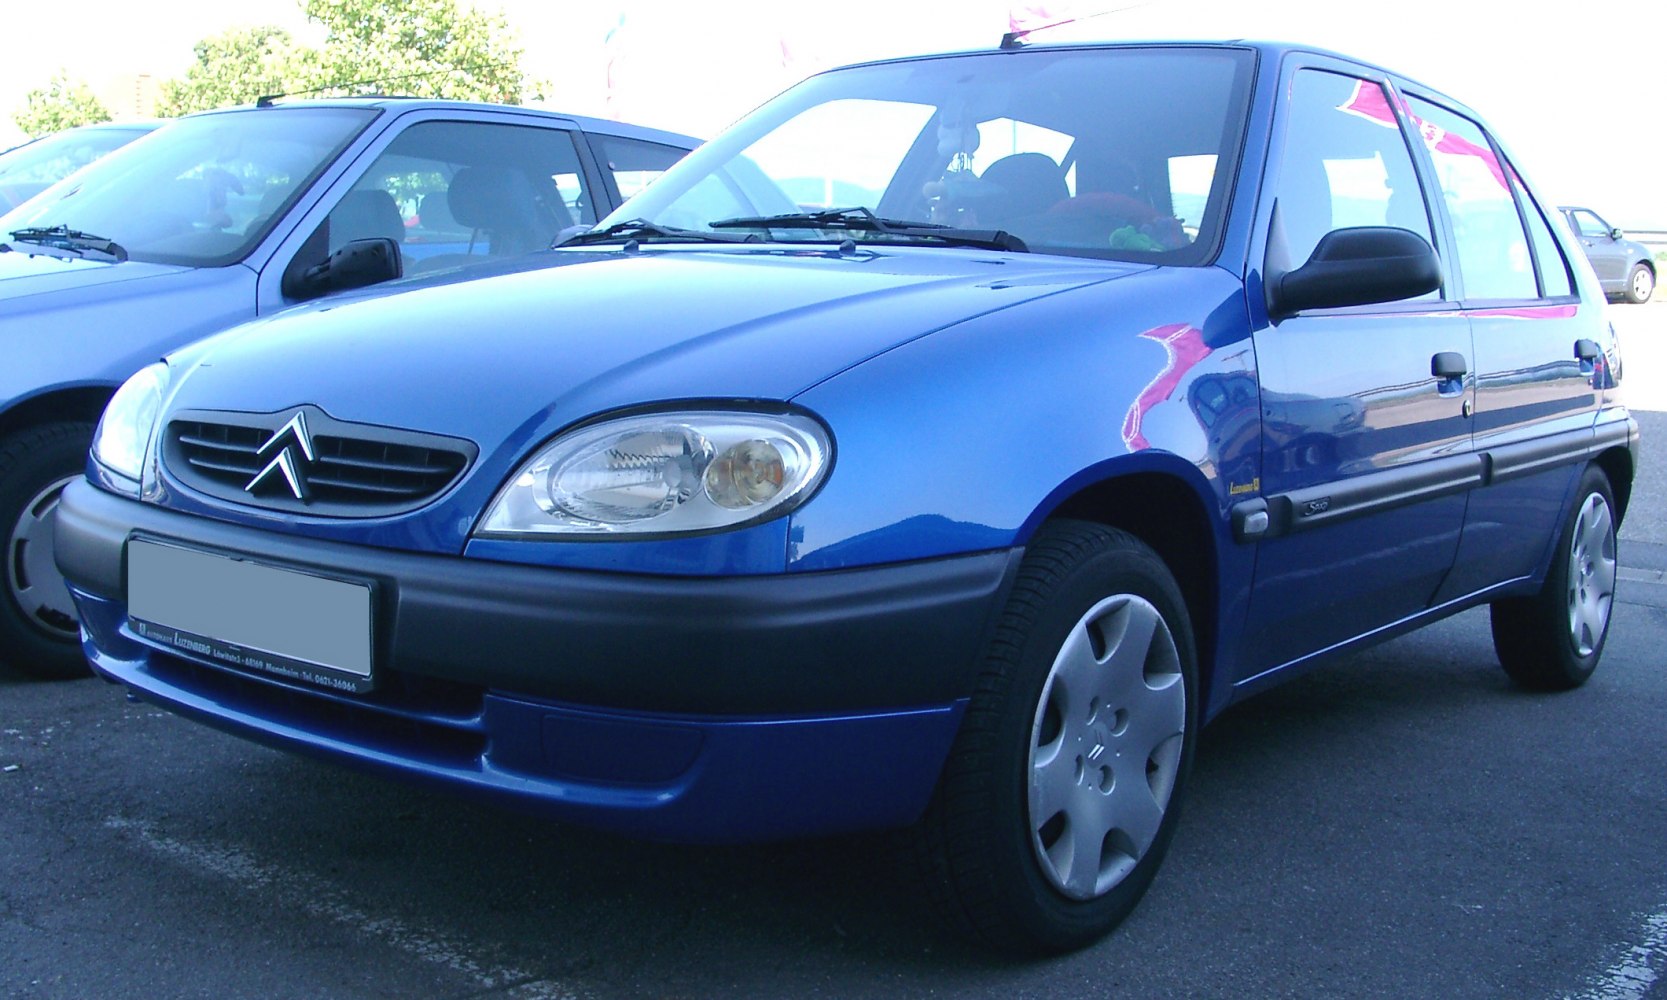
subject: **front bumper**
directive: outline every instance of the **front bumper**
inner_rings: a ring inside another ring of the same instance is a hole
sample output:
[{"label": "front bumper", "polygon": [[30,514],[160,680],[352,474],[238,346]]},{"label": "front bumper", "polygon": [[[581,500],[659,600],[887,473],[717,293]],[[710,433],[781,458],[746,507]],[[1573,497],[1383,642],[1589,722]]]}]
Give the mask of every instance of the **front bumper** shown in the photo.
[{"label": "front bumper", "polygon": [[[96,669],[148,699],[220,728],[284,748],[533,808],[564,819],[670,840],[728,841],[822,834],[906,824],[924,808],[958,726],[985,639],[1017,565],[1018,550],[849,571],[752,578],[666,578],[548,569],[325,542],[182,515],[77,483],[65,491],[57,513],[57,558],[82,612],[85,646]],[[141,639],[128,625],[123,556],[133,534],[282,567],[375,582],[376,690],[354,696],[225,666]]]}]

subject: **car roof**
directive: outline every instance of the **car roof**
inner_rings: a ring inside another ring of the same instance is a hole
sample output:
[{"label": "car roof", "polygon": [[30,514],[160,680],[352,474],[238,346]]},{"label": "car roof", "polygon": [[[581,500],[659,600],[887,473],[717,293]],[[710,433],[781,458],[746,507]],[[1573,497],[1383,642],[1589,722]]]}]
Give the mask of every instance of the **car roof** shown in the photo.
[{"label": "car roof", "polygon": [[464,110],[519,114],[573,123],[586,132],[638,139],[692,149],[703,141],[696,137],[627,123],[523,106],[433,98],[386,96],[336,98],[276,98],[256,103],[200,112],[184,117],[196,117],[225,114],[275,113],[302,108],[343,108],[366,109],[399,113],[412,110]]},{"label": "car roof", "polygon": [[[1255,39],[1149,39],[1116,41],[1112,40],[1066,40],[1048,41],[1038,36],[1035,41],[1028,38],[1014,46],[951,51],[866,61],[839,67],[829,72],[861,66],[896,64],[934,59],[984,55],[1003,55],[1029,51],[1118,50],[1157,48],[1210,48],[1251,50],[1274,60],[1293,54],[1317,55],[1353,65],[1442,96],[1451,102],[1441,91],[1403,73],[1361,58],[1322,47],[1307,44]],[[1038,35],[1046,29],[1036,29],[1033,33]]]}]

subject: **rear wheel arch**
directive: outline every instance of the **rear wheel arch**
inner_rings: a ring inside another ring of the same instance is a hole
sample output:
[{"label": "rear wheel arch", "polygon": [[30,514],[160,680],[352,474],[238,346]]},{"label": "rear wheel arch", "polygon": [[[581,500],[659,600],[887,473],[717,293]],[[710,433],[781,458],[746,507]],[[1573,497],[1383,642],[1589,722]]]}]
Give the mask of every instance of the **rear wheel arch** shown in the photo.
[{"label": "rear wheel arch", "polygon": [[1594,463],[1603,471],[1608,479],[1616,504],[1617,523],[1623,520],[1629,503],[1632,487],[1634,470],[1632,456],[1626,448],[1616,447],[1602,452],[1594,459]]}]

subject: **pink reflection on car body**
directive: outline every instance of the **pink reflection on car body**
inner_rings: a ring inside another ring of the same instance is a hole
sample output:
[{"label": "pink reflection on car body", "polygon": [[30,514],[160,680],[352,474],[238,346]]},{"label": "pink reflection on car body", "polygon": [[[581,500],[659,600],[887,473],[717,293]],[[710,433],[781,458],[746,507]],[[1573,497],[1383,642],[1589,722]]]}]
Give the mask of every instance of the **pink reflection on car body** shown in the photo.
[{"label": "pink reflection on car body", "polygon": [[1144,450],[1152,446],[1141,429],[1145,415],[1158,404],[1170,398],[1187,373],[1210,354],[1212,349],[1204,344],[1202,330],[1187,324],[1169,324],[1142,332],[1137,336],[1156,342],[1164,348],[1167,358],[1165,365],[1143,389],[1128,409],[1122,428],[1122,440],[1132,450]]}]

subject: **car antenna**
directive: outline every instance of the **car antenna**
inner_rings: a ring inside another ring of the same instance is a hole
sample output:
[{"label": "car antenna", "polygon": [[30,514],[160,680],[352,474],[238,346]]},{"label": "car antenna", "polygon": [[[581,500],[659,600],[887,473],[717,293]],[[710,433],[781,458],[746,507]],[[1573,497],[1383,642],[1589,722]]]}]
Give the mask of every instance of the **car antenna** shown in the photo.
[{"label": "car antenna", "polygon": [[[1029,36],[1033,33],[1122,12],[1151,4],[1152,0],[1144,0],[1144,2],[1132,3],[1119,7],[1097,11],[1092,13],[1062,18],[1051,22],[1030,27],[1019,27],[1019,17],[1010,15],[1009,20],[1010,30],[1003,35],[999,48],[1003,50],[1017,50],[1023,48],[1028,42]],[[1044,8],[1036,12],[1044,18],[1049,16]]]},{"label": "car antenna", "polygon": [[[384,78],[377,78],[351,82],[326,84],[315,88],[261,96],[255,102],[256,108],[268,108],[282,99],[323,93],[327,91],[346,91],[355,88],[371,87],[386,83],[449,74],[501,68],[510,64],[507,60],[501,62],[451,67]],[[391,96],[373,92],[368,94],[362,93],[356,96]]]}]

